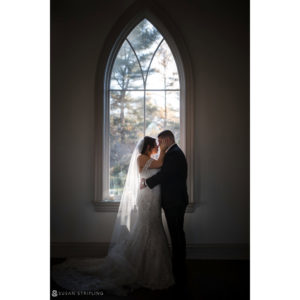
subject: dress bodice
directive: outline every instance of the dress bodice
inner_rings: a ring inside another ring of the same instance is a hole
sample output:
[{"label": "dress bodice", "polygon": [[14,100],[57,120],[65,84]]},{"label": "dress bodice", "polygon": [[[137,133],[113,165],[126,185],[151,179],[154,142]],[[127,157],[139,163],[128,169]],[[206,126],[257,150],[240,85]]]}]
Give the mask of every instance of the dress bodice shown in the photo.
[{"label": "dress bodice", "polygon": [[[158,211],[160,211],[161,207],[160,189],[160,185],[158,185],[151,189],[148,187],[139,190],[138,196],[137,199],[137,204],[139,208],[139,215],[143,218],[144,218],[148,219],[150,215],[152,215],[159,216]],[[156,174],[159,170],[160,169],[150,169],[149,167],[154,159],[150,158],[145,164],[140,174],[140,177],[146,179]]]},{"label": "dress bodice", "polygon": [[150,169],[149,167],[154,159],[152,158],[150,158],[145,164],[140,174],[141,179],[142,178],[146,178],[146,179],[156,174],[160,169]]}]

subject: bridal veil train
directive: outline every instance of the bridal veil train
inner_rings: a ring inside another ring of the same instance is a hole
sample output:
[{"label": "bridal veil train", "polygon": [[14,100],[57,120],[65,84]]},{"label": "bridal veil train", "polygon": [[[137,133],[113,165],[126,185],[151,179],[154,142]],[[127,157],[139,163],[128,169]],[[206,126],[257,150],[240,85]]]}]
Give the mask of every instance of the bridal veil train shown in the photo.
[{"label": "bridal veil train", "polygon": [[151,289],[165,289],[174,284],[174,280],[172,272],[171,256],[161,218],[160,187],[159,185],[152,189],[147,188],[140,190],[139,186],[140,182],[140,177],[147,178],[155,174],[159,169],[149,169],[153,158],[149,158],[140,174],[138,170],[137,159],[142,150],[144,139],[141,139],[137,144],[131,158],[124,188],[119,207],[107,256],[104,258],[67,258],[63,263],[54,265],[51,271],[51,277],[58,285],[71,291],[91,291],[102,290],[110,294],[121,295],[126,295],[139,287],[143,287]]}]

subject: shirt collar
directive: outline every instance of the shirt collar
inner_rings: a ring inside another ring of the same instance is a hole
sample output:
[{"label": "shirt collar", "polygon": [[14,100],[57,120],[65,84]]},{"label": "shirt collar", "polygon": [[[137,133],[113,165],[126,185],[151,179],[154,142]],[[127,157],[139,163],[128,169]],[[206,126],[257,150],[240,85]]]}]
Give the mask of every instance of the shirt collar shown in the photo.
[{"label": "shirt collar", "polygon": [[166,153],[172,146],[176,144],[177,143],[174,143],[168,147],[165,152]]}]

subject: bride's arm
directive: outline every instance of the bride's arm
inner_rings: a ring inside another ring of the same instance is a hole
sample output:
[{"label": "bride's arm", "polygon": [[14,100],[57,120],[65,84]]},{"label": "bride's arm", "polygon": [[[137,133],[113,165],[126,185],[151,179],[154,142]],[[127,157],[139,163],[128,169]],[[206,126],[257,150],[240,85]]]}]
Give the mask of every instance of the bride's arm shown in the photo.
[{"label": "bride's arm", "polygon": [[165,155],[165,150],[166,149],[162,150],[161,149],[159,157],[156,161],[155,158],[151,163],[149,167],[151,169],[157,169],[162,167]]},{"label": "bride's arm", "polygon": [[[158,159],[157,160],[153,159],[149,167],[147,168],[153,169],[157,169],[162,167],[165,155],[166,149],[167,149],[167,145],[165,140],[162,140],[161,144],[160,145],[160,154]],[[141,172],[145,164],[149,159],[149,156],[142,154],[138,156],[137,161],[139,168],[139,172]]]},{"label": "bride's arm", "polygon": [[[153,159],[149,167],[150,168],[152,169],[161,168],[161,166],[162,166],[165,154],[165,149],[164,149],[162,150],[161,150],[159,158],[157,160]],[[149,157],[145,155],[139,155],[137,159],[138,167],[139,165],[139,172],[141,172],[145,164],[149,159]]]},{"label": "bride's arm", "polygon": [[149,168],[154,169],[161,168],[163,164],[166,151],[166,150],[168,146],[165,139],[164,138],[161,142],[160,147],[160,155],[158,159],[159,160],[153,160],[149,167]]}]

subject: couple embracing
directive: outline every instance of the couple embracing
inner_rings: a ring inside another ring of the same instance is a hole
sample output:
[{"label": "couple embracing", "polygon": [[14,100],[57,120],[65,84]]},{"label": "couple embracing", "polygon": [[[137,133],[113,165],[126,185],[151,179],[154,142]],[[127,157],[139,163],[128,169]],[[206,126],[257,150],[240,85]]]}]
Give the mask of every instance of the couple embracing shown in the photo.
[{"label": "couple embracing", "polygon": [[[69,258],[61,264],[55,265],[52,270],[52,278],[60,285],[70,290],[95,290],[100,289],[112,294],[125,295],[140,287],[144,287],[154,290],[160,290],[172,287],[178,290],[186,286],[186,245],[185,234],[183,229],[185,212],[188,201],[187,187],[186,183],[187,177],[187,162],[184,154],[175,141],[173,133],[166,129],[158,135],[158,146],[155,138],[146,136],[139,141],[132,155],[110,245],[108,255],[103,259],[81,259]],[[172,253],[170,253],[166,234],[164,230],[161,215],[161,207],[164,211],[172,244]],[[157,153],[160,146],[160,153],[158,159],[154,159],[153,155]]]}]

